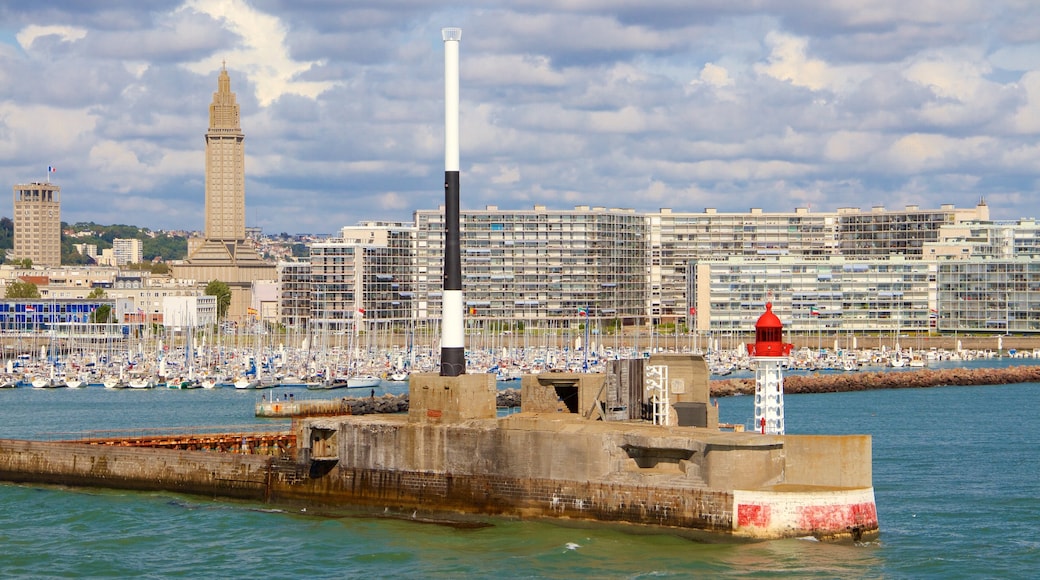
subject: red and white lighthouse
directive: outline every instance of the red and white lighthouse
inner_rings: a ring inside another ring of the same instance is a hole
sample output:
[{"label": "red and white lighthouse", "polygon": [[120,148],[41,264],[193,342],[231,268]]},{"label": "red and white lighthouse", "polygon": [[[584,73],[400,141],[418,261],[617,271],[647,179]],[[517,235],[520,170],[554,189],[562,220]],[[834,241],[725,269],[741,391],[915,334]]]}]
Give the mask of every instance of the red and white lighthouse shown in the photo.
[{"label": "red and white lighthouse", "polygon": [[766,310],[755,323],[756,335],[755,342],[747,345],[748,354],[752,357],[755,367],[756,378],[755,401],[755,429],[764,434],[785,434],[782,367],[794,345],[783,341],[783,326],[780,320],[772,311],[772,302],[766,302]]}]

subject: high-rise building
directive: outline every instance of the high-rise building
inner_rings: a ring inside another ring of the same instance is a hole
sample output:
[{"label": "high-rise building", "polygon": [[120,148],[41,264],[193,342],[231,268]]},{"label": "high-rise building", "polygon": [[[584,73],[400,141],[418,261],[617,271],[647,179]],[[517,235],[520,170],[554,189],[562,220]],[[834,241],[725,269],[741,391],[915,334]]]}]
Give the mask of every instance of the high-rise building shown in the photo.
[{"label": "high-rise building", "polygon": [[[591,324],[598,328],[637,323],[646,314],[648,257],[645,215],[628,209],[580,206],[570,210],[549,210],[539,205],[530,210],[502,210],[492,205],[483,210],[463,210],[460,217],[465,316],[501,326],[522,324],[526,327]],[[444,209],[415,211],[416,234],[415,285],[416,316],[419,320],[440,317],[443,284],[441,276],[445,244]]]},{"label": "high-rise building", "polygon": [[124,239],[116,238],[112,240],[115,265],[120,266],[128,264],[136,264],[143,262],[143,245],[141,240],[137,239]]},{"label": "high-rise building", "polygon": [[14,186],[14,236],[12,257],[18,259],[30,259],[35,265],[60,266],[61,258],[61,245],[60,186],[49,183],[34,182],[33,183]]},{"label": "high-rise building", "polygon": [[255,251],[252,240],[247,238],[245,223],[245,165],[244,134],[240,125],[240,109],[235,96],[230,87],[230,79],[226,67],[219,72],[218,86],[209,109],[209,129],[205,135],[206,148],[205,185],[205,225],[204,238],[189,240],[189,255],[185,263],[173,266],[174,277],[207,283],[216,280],[226,283],[232,291],[231,302],[227,315],[236,320],[245,320],[251,303],[251,289],[255,280],[275,280],[275,265],[264,262]]},{"label": "high-rise building", "polygon": [[311,245],[310,255],[310,328],[319,331],[337,331],[386,328],[402,325],[413,318],[413,277],[415,228],[403,224],[383,222],[369,222],[358,226],[342,228],[341,238]]}]

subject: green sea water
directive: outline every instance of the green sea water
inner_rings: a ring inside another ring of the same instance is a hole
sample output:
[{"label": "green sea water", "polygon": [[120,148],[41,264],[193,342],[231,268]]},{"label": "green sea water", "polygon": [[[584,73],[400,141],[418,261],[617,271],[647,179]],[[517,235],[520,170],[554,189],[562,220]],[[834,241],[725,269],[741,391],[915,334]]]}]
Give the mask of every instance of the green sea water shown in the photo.
[{"label": "green sea water", "polygon": [[[873,436],[874,480],[881,530],[880,541],[859,545],[833,545],[805,539],[750,543],[701,543],[665,534],[636,534],[605,527],[570,527],[548,522],[490,519],[485,527],[456,527],[347,512],[338,513],[181,495],[0,484],[0,578],[384,578],[1033,578],[1040,567],[1040,537],[1034,531],[1040,519],[1040,384],[874,391],[785,397],[789,433],[868,433]],[[239,425],[259,422],[251,416],[256,394],[231,390],[120,392],[17,389],[0,393],[0,437],[41,437],[50,432],[80,433],[101,429],[132,429],[164,425]],[[721,399],[722,421],[743,422],[753,413],[751,396]]]}]

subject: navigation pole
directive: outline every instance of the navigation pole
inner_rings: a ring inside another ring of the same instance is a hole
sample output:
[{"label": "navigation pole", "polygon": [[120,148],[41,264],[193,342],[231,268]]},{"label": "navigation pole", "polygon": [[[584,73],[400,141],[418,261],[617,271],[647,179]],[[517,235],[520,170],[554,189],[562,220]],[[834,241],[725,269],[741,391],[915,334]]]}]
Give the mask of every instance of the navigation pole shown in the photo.
[{"label": "navigation pole", "polygon": [[445,234],[442,306],[441,367],[440,376],[453,377],[465,374],[464,329],[459,215],[460,209],[459,180],[459,46],[462,32],[460,28],[442,28],[442,37],[444,42],[445,70]]}]

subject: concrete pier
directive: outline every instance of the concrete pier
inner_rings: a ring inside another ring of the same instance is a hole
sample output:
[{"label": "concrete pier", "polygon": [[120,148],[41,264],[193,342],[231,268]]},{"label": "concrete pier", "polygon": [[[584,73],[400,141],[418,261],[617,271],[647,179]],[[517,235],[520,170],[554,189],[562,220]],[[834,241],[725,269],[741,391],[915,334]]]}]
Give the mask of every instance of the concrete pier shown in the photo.
[{"label": "concrete pier", "polygon": [[[525,518],[565,519],[660,528],[684,535],[759,539],[812,536],[828,540],[865,540],[879,534],[872,481],[871,438],[865,435],[818,436],[766,435],[720,431],[708,401],[706,363],[698,357],[649,360],[674,367],[670,385],[675,402],[705,406],[698,426],[651,424],[639,419],[646,410],[645,389],[613,384],[610,376],[549,373],[524,380],[523,412],[496,419],[494,377],[486,374],[456,376],[414,375],[408,414],[314,417],[294,420],[292,438],[281,440],[290,454],[258,455],[238,453],[134,447],[105,443],[0,441],[0,480],[174,491],[285,502],[355,507],[397,513],[497,515]],[[622,405],[630,407],[629,418],[615,409]],[[634,366],[618,372],[630,376]]]}]

